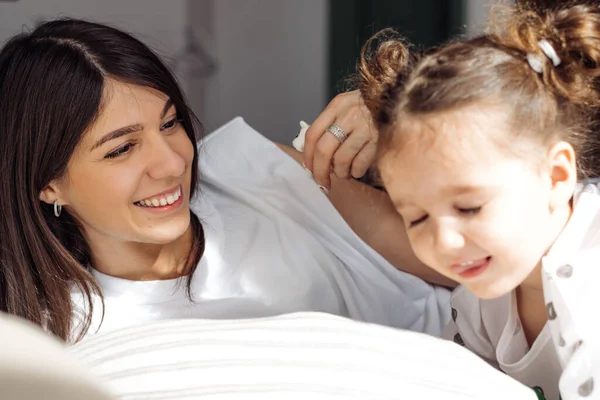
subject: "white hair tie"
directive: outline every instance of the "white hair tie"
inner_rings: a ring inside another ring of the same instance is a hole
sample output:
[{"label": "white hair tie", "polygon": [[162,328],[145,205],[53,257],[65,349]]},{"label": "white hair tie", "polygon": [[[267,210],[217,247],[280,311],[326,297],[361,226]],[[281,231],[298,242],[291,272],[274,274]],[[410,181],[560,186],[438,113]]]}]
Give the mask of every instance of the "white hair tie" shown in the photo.
[{"label": "white hair tie", "polygon": [[[561,64],[561,60],[552,45],[545,39],[538,42],[538,45],[547,58],[550,59],[555,67]],[[527,55],[527,60],[530,66],[535,72],[539,73],[543,73],[543,66],[544,62],[537,54],[529,53]]]}]

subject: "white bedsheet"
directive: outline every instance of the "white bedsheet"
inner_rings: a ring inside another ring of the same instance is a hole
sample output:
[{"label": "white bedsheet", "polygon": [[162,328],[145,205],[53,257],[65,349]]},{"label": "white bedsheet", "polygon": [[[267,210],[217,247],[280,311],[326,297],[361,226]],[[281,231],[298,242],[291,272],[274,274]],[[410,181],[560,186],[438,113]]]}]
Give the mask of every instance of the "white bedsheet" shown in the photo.
[{"label": "white bedsheet", "polygon": [[357,322],[325,314],[303,313],[260,319],[225,321],[190,320],[163,321],[99,335],[72,347],[70,352],[105,382],[107,388],[121,400],[182,400],[186,399],[221,400],[327,400],[342,399],[365,400],[422,399],[466,400],[470,399],[501,400],[533,400],[537,398],[534,391],[495,369],[468,350],[454,343],[425,335]]}]

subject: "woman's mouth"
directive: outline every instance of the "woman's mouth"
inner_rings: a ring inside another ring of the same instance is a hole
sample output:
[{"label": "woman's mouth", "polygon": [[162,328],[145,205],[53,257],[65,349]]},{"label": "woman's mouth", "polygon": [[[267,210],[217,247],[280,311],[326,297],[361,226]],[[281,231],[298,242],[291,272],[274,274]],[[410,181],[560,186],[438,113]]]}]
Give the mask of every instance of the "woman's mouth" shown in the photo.
[{"label": "woman's mouth", "polygon": [[176,188],[172,190],[138,201],[134,203],[137,206],[146,208],[153,211],[166,211],[171,210],[179,206],[183,201],[183,193],[181,185]]},{"label": "woman's mouth", "polygon": [[490,264],[492,257],[488,256],[489,257],[478,259],[465,261],[453,263],[450,268],[453,273],[460,276],[464,279],[471,279],[476,277],[480,275],[487,269]]}]

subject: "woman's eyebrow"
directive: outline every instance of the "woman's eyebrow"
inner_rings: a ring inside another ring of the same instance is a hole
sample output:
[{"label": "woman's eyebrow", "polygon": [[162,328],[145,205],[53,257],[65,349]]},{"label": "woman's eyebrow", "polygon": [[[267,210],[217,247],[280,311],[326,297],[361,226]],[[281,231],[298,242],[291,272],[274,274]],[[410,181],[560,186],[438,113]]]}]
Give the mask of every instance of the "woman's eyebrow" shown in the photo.
[{"label": "woman's eyebrow", "polygon": [[92,151],[101,146],[107,142],[129,134],[143,130],[143,125],[139,124],[135,124],[120,128],[109,133],[105,135],[96,142],[92,147],[90,151]]},{"label": "woman's eyebrow", "polygon": [[[101,146],[105,143],[123,136],[143,130],[143,124],[134,124],[117,129],[105,135],[96,142],[92,147],[90,151],[92,151]],[[173,101],[169,98],[166,102],[161,113],[160,118],[164,118],[166,114],[173,105]]]}]

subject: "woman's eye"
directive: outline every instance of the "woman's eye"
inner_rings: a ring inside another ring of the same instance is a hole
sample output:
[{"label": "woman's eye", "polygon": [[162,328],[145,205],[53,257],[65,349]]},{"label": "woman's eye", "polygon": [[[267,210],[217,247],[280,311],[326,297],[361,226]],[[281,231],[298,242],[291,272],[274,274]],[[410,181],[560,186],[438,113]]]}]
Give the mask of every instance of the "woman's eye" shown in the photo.
[{"label": "woman's eye", "polygon": [[463,214],[471,215],[476,214],[480,212],[482,207],[475,207],[471,208],[457,208],[458,211]]},{"label": "woman's eye", "polygon": [[134,147],[134,143],[128,143],[118,148],[105,156],[105,159],[112,159],[120,156],[127,153]]},{"label": "woman's eye", "polygon": [[425,221],[428,217],[428,215],[424,215],[424,216],[416,220],[411,221],[409,225],[410,228],[417,226]]},{"label": "woman's eye", "polygon": [[177,118],[175,118],[173,119],[168,121],[164,124],[161,126],[161,130],[169,130],[173,128],[178,124],[182,121],[181,120]]}]

